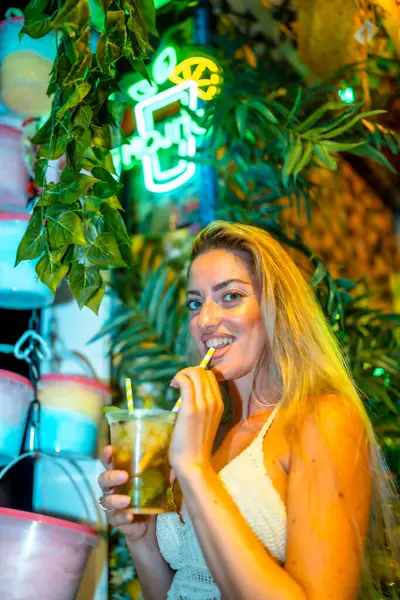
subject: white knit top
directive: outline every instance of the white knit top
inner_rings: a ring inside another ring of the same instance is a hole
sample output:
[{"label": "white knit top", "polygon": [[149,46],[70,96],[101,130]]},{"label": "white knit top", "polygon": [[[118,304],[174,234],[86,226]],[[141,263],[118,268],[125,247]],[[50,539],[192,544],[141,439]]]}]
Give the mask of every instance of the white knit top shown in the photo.
[{"label": "white knit top", "polygon": [[[274,557],[281,563],[285,561],[287,521],[286,509],[279,494],[265,470],[263,451],[263,440],[277,413],[278,405],[252,443],[219,472],[219,476],[226,488],[255,534],[270,553]],[[200,547],[194,528],[189,518],[185,516],[185,524],[181,523],[178,515],[174,513],[166,513],[157,517],[157,538],[161,553],[176,573],[167,596],[168,600],[221,600],[221,595],[208,568]]]}]

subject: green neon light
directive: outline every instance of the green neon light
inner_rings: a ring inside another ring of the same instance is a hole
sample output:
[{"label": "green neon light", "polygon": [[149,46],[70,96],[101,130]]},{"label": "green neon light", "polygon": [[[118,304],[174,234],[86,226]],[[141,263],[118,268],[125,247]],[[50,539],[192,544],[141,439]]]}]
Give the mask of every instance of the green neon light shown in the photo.
[{"label": "green neon light", "polygon": [[[135,106],[134,111],[136,121],[137,135],[132,138],[129,145],[123,145],[114,155],[116,167],[120,168],[121,164],[127,168],[131,168],[138,159],[142,161],[145,187],[152,193],[167,193],[187,183],[196,173],[196,164],[188,159],[195,156],[197,147],[197,138],[205,134],[205,130],[195,123],[191,116],[187,113],[182,111],[179,115],[163,123],[163,132],[157,130],[154,118],[155,112],[177,102],[200,115],[204,112],[198,108],[197,86],[194,81],[186,81],[180,84],[142,101]],[[169,149],[175,146],[178,157],[176,165],[167,169],[161,169],[160,151]]]},{"label": "green neon light", "polygon": [[169,76],[174,70],[177,64],[177,54],[175,48],[171,46],[168,46],[160,52],[154,63],[152,68],[153,78],[156,83],[160,85],[161,84],[168,80]]},{"label": "green neon light", "polygon": [[157,85],[161,85],[168,81],[170,74],[173,73],[177,65],[177,52],[173,46],[168,46],[161,51],[154,62],[151,71],[152,79],[155,83],[151,84],[146,79],[141,79],[130,85],[126,91],[126,92],[131,98],[137,102],[140,102],[157,94],[158,90]]},{"label": "green neon light", "polygon": [[353,88],[349,87],[346,88],[338,91],[338,94],[340,98],[343,102],[351,104],[352,103],[354,103],[355,99],[355,94]]},{"label": "green neon light", "polygon": [[[123,166],[129,170],[138,160],[142,162],[145,187],[152,193],[167,193],[188,182],[196,173],[196,164],[188,159],[196,155],[197,140],[206,133],[187,112],[182,111],[176,116],[156,126],[154,114],[176,102],[199,115],[203,114],[204,110],[198,108],[198,99],[209,100],[215,95],[220,78],[219,69],[215,62],[203,56],[188,58],[178,65],[178,51],[172,46],[166,46],[158,55],[151,68],[152,84],[142,78],[129,85],[129,78],[122,83],[127,94],[137,103],[134,108],[137,135],[132,138],[130,142],[113,152],[117,172]],[[169,168],[162,168],[161,153],[173,147],[176,151],[177,157],[176,164]],[[157,90],[167,82],[174,82],[175,86],[160,92]]]}]

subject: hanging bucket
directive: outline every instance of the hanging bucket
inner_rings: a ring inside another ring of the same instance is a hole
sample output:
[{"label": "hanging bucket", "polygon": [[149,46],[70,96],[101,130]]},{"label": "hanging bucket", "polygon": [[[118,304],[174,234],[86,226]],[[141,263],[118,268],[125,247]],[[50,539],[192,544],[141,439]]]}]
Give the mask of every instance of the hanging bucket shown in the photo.
[{"label": "hanging bucket", "polygon": [[53,295],[49,288],[40,282],[35,270],[36,261],[22,261],[18,266],[14,267],[18,245],[26,230],[30,215],[23,213],[0,213],[0,308],[19,310],[30,310],[42,308],[52,303]]},{"label": "hanging bucket", "polygon": [[30,381],[26,378],[18,374],[4,370],[0,370],[0,464],[3,465],[7,463],[19,454],[24,432],[29,405],[33,397],[33,387]]},{"label": "hanging bucket", "polygon": [[0,123],[0,208],[6,209],[15,208],[24,209],[27,203],[27,193],[29,178],[23,150],[22,131],[4,124]]},{"label": "hanging bucket", "polygon": [[50,79],[50,74],[57,50],[56,32],[51,32],[42,38],[34,39],[25,34],[20,40],[18,35],[24,23],[24,16],[17,16],[8,18],[0,23],[0,81],[1,99],[4,105],[13,111],[26,117],[37,117],[45,115],[51,111],[51,98],[46,94]]},{"label": "hanging bucket", "polygon": [[110,402],[110,391],[108,387],[97,380],[82,376],[57,374],[43,375],[38,385],[38,394],[41,404],[40,445],[41,449],[47,452],[58,452],[90,457],[94,456],[102,414],[101,409]]},{"label": "hanging bucket", "polygon": [[91,549],[99,544],[97,531],[89,527],[60,519],[8,508],[0,508],[0,588],[2,592],[2,600],[75,600]]}]

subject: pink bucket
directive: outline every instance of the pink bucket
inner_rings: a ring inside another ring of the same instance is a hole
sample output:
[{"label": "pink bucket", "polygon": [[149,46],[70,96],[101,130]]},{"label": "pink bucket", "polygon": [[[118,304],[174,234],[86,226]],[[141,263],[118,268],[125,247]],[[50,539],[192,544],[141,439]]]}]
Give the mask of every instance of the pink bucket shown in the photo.
[{"label": "pink bucket", "polygon": [[22,141],[22,131],[4,124],[0,124],[0,209],[5,209],[14,207],[21,208],[25,208],[27,201],[27,192],[29,177],[26,163],[25,163],[23,146]]},{"label": "pink bucket", "polygon": [[97,531],[89,527],[52,517],[6,508],[0,508],[0,587],[2,600],[75,600],[84,571],[92,548],[97,546],[99,542]]}]

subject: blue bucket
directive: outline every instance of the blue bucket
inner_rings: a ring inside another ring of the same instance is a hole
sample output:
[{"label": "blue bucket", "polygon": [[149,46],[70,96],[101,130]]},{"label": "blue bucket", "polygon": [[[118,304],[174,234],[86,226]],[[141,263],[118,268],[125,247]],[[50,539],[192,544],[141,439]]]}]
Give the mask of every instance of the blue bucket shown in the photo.
[{"label": "blue bucket", "polygon": [[34,395],[33,386],[28,379],[18,374],[4,370],[0,370],[0,465],[6,464],[19,454],[24,432],[29,406]]},{"label": "blue bucket", "polygon": [[53,453],[72,454],[82,456],[93,457],[96,449],[98,433],[102,418],[102,408],[110,402],[110,391],[108,387],[99,381],[79,375],[62,374],[50,373],[42,376],[38,386],[41,411],[40,444],[42,451]]},{"label": "blue bucket", "polygon": [[18,266],[14,267],[16,258],[17,248],[26,230],[30,216],[25,213],[0,213],[0,308],[15,310],[30,310],[42,308],[51,304],[53,300],[53,295],[50,289],[39,280],[35,270],[36,261],[22,261]]}]

